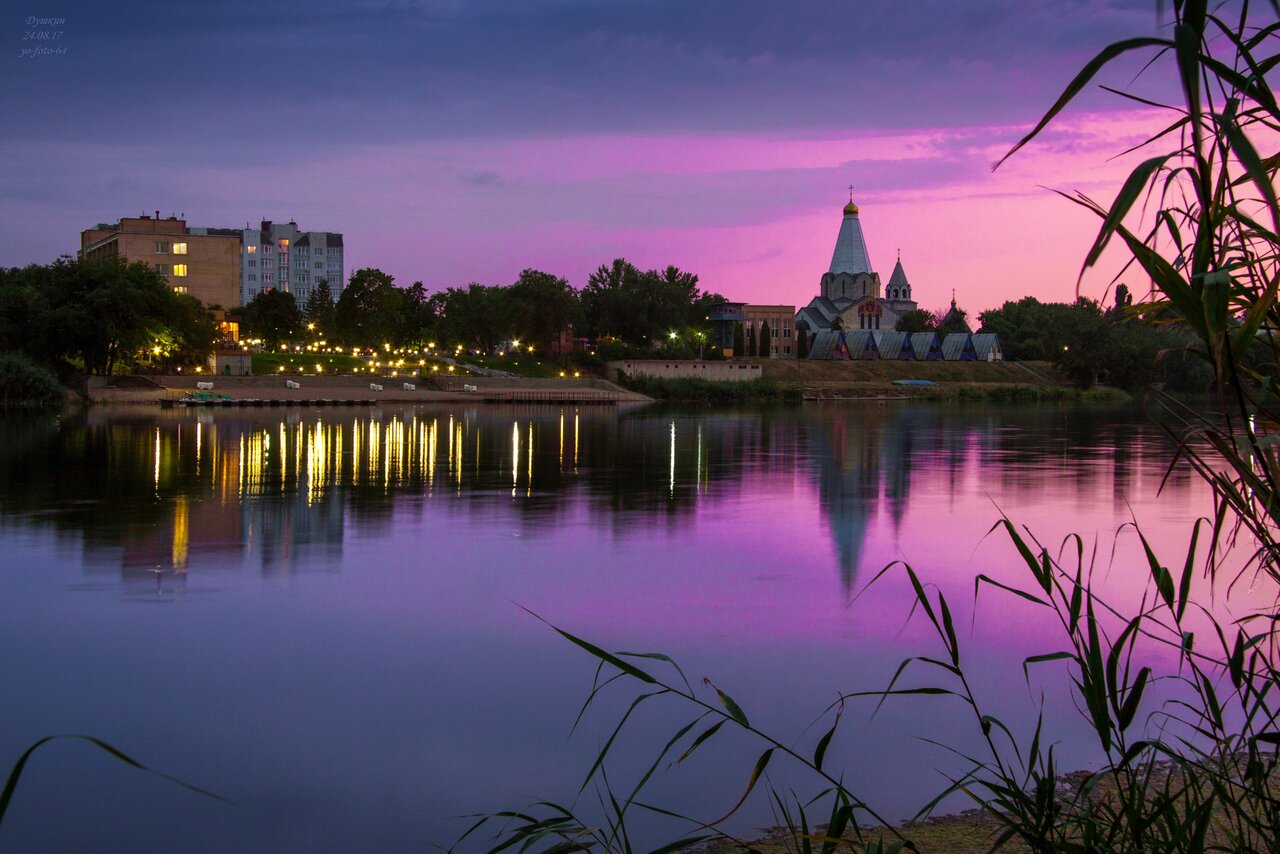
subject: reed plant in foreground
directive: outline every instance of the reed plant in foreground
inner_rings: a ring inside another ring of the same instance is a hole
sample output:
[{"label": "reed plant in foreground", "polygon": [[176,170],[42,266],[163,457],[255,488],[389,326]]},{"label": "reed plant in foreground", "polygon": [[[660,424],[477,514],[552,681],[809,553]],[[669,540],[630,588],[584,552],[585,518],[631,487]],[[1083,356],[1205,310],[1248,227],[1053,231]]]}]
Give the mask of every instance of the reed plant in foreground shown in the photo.
[{"label": "reed plant in foreground", "polygon": [[[709,741],[737,728],[760,746],[737,806],[719,818],[686,818],[690,832],[656,849],[666,851],[720,842],[753,850],[763,845],[734,839],[720,829],[759,785],[771,763],[788,760],[822,786],[816,799],[764,786],[784,832],[774,844],[795,852],[918,849],[909,829],[892,829],[824,758],[849,703],[870,697],[881,703],[916,694],[962,705],[981,737],[982,753],[958,753],[962,769],[919,814],[926,817],[945,795],[965,794],[989,817],[993,831],[982,847],[1054,851],[1280,851],[1280,800],[1277,796],[1280,696],[1276,659],[1280,605],[1222,624],[1193,595],[1200,586],[1212,590],[1228,555],[1247,555],[1232,570],[1280,594],[1280,439],[1280,308],[1280,209],[1275,188],[1280,109],[1270,81],[1280,67],[1280,2],[1174,0],[1156,34],[1110,44],[1084,66],[1034,128],[1000,162],[1031,142],[1111,63],[1135,53],[1145,58],[1144,75],[1166,72],[1183,93],[1179,104],[1164,104],[1104,86],[1132,103],[1169,114],[1165,128],[1135,148],[1149,151],[1107,206],[1082,194],[1067,197],[1099,216],[1100,230],[1082,265],[1082,277],[1114,239],[1123,242],[1131,258],[1121,275],[1138,272],[1151,280],[1150,297],[1130,310],[1137,320],[1179,326],[1193,343],[1182,350],[1212,367],[1217,394],[1213,406],[1196,410],[1152,390],[1145,399],[1168,429],[1179,454],[1213,489],[1215,514],[1194,524],[1188,549],[1171,571],[1135,524],[1149,589],[1136,610],[1108,602],[1094,590],[1083,538],[1074,536],[1052,551],[1006,517],[997,521],[1028,572],[1023,586],[978,576],[974,596],[996,591],[1042,612],[1059,627],[1060,645],[1024,660],[1023,671],[1065,667],[1072,695],[1095,737],[1098,770],[1066,777],[1040,719],[1030,733],[1018,733],[991,713],[969,678],[951,604],[909,565],[889,567],[875,579],[903,576],[913,589],[918,613],[934,628],[942,651],[907,659],[885,688],[846,692],[826,713],[827,729],[806,749],[754,728],[742,707],[708,681],[696,690],[674,663],[662,655],[615,653],[556,629],[596,659],[600,669],[586,706],[605,690],[638,689],[583,782],[598,792],[597,810],[549,803],[479,819],[462,839],[496,828],[490,849],[632,851],[629,817],[639,810],[673,817],[679,810],[646,802],[644,790],[660,767],[685,762]],[[695,715],[662,746],[649,770],[620,794],[605,773],[610,748],[638,709],[662,698],[685,704]],[[1172,651],[1177,667],[1158,674],[1145,662]]]},{"label": "reed plant in foreground", "polygon": [[55,741],[68,740],[86,743],[105,753],[117,761],[135,769],[154,775],[169,782],[205,797],[225,803],[232,803],[216,794],[150,768],[106,742],[92,736],[75,734],[44,736],[28,747],[17,760],[12,768],[0,793],[0,825],[3,825],[4,819],[26,766],[34,754],[41,748]]},{"label": "reed plant in foreground", "polygon": [[[1277,720],[1280,710],[1270,614],[1223,626],[1193,600],[1194,581],[1217,559],[1215,535],[1223,520],[1199,520],[1176,572],[1164,565],[1143,533],[1134,526],[1151,584],[1136,615],[1126,615],[1094,592],[1092,556],[1081,537],[1071,536],[1055,554],[1004,517],[997,524],[1021,557],[1030,583],[1015,587],[982,574],[975,578],[975,603],[989,590],[1041,610],[1058,628],[1058,647],[1026,658],[1021,665],[1029,689],[1035,668],[1063,667],[1096,740],[1099,770],[1067,777],[1042,729],[1043,707],[1032,732],[1020,734],[988,709],[989,700],[975,691],[966,669],[954,606],[907,564],[891,564],[867,585],[900,574],[913,587],[915,608],[934,629],[941,651],[906,659],[885,688],[843,693],[823,712],[821,734],[801,746],[758,729],[735,699],[706,679],[696,689],[676,662],[660,653],[609,652],[558,627],[553,630],[597,660],[598,671],[580,717],[607,691],[627,691],[625,708],[586,774],[580,793],[594,786],[598,798],[585,804],[549,802],[480,818],[459,841],[493,825],[489,849],[631,851],[634,813],[682,818],[690,830],[654,850],[680,850],[717,842],[752,851],[761,847],[720,830],[766,778],[767,769],[785,761],[813,780],[818,794],[802,798],[789,789],[762,786],[782,829],[769,844],[798,852],[920,850],[909,827],[894,829],[825,760],[852,703],[923,696],[958,704],[982,737],[982,754],[955,752],[963,767],[915,817],[922,820],[946,797],[962,793],[992,819],[990,834],[975,841],[992,851],[1010,844],[1031,851],[1280,851],[1280,801],[1277,797]],[[758,743],[740,798],[720,817],[700,819],[646,799],[646,787],[659,770],[684,763],[708,743],[736,730]],[[606,772],[611,749],[639,710],[664,700],[678,702],[693,714],[669,736],[640,777],[620,790]],[[1158,677],[1143,661],[1162,648],[1177,654],[1178,670]],[[1210,626],[1208,637],[1198,636],[1192,625]]]}]

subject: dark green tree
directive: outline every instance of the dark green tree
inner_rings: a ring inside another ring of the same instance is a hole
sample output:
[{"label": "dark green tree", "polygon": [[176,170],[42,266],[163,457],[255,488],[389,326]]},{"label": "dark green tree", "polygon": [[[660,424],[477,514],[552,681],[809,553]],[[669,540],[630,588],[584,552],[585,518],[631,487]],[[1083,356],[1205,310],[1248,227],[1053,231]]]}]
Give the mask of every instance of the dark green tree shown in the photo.
[{"label": "dark green tree", "polygon": [[637,307],[632,305],[636,295],[635,281],[639,276],[639,271],[624,259],[618,258],[608,265],[602,265],[590,276],[581,294],[586,334],[593,338],[615,338],[627,340],[633,332],[631,315],[635,313]]},{"label": "dark green tree", "polygon": [[809,349],[809,342],[807,326],[801,325],[797,329],[797,358],[803,359],[808,357]]},{"label": "dark green tree", "polygon": [[967,321],[967,312],[957,307],[953,299],[950,309],[937,318],[937,331],[940,336],[955,333],[964,333],[972,331]]},{"label": "dark green tree", "polygon": [[308,325],[314,324],[314,333],[318,338],[333,340],[336,332],[336,305],[332,295],[332,291],[327,280],[322,278],[318,280],[307,299],[303,309],[304,318]]},{"label": "dark green tree", "polygon": [[937,328],[932,313],[924,309],[917,309],[906,313],[899,318],[895,326],[896,331],[911,333],[919,333],[933,331]]},{"label": "dark green tree", "polygon": [[749,358],[753,358],[757,356],[755,325],[749,322],[746,335],[746,350],[745,355]]},{"label": "dark green tree", "polygon": [[394,343],[403,346],[418,346],[425,343],[434,336],[435,326],[434,308],[422,282],[416,281],[402,292],[402,304]]},{"label": "dark green tree", "polygon": [[194,299],[175,293],[165,277],[143,262],[128,263],[117,257],[101,259],[60,259],[52,264],[0,270],[0,349],[23,353],[61,373],[83,372],[108,374],[143,359],[150,363],[184,364],[201,361],[213,345],[213,325],[206,312]]},{"label": "dark green tree", "polygon": [[167,367],[188,367],[204,364],[219,336],[217,325],[207,309],[196,298],[182,294],[174,294],[175,298],[166,314],[164,322],[157,335],[157,345],[161,348],[161,363]]},{"label": "dark green tree", "polygon": [[67,354],[67,342],[59,340],[50,327],[51,313],[58,294],[54,292],[52,268],[32,264],[25,268],[0,268],[0,351],[23,353],[44,364],[52,364]]},{"label": "dark green tree", "polygon": [[261,339],[272,349],[300,336],[304,326],[303,316],[292,293],[276,289],[260,292],[242,310],[242,326],[247,337]]},{"label": "dark green tree", "polygon": [[772,346],[770,330],[767,321],[762,321],[760,326],[759,345],[759,354],[761,358],[772,358]]},{"label": "dark green tree", "polygon": [[551,342],[558,339],[561,331],[574,326],[578,322],[580,307],[577,294],[565,279],[533,269],[524,269],[514,284],[507,290],[517,334],[521,340],[544,348]]},{"label": "dark green tree", "polygon": [[155,344],[175,312],[176,295],[163,276],[142,261],[128,264],[118,257],[100,261],[78,261],[59,268],[57,277],[63,284],[58,304],[52,315],[52,326],[65,336],[67,350],[78,352],[87,372],[112,374],[118,365],[126,364]]},{"label": "dark green tree", "polygon": [[652,270],[642,272],[623,258],[598,268],[590,277],[580,295],[583,330],[590,338],[610,337],[619,339],[634,348],[647,348],[657,341],[666,340],[672,331],[680,332],[691,329],[706,331],[710,329],[710,307],[724,298],[700,291],[697,276],[670,265],[662,271]]},{"label": "dark green tree", "polygon": [[451,344],[459,344],[468,349],[490,352],[501,343],[518,337],[515,310],[507,288],[472,283],[466,288],[449,288],[444,293],[439,331],[441,338]]},{"label": "dark green tree", "polygon": [[50,350],[80,360],[86,372],[93,374],[111,374],[120,366],[129,364],[143,353],[150,354],[174,313],[177,296],[164,278],[147,264],[140,262],[129,264],[117,257],[100,260],[59,261],[44,269],[50,289]]},{"label": "dark green tree", "polygon": [[734,358],[744,358],[747,354],[745,332],[742,323],[734,323],[733,330],[733,350]]},{"label": "dark green tree", "polygon": [[363,268],[352,274],[336,305],[336,334],[339,341],[349,345],[378,347],[397,343],[401,330],[401,315],[404,308],[404,292],[394,285],[393,277],[375,268]]}]

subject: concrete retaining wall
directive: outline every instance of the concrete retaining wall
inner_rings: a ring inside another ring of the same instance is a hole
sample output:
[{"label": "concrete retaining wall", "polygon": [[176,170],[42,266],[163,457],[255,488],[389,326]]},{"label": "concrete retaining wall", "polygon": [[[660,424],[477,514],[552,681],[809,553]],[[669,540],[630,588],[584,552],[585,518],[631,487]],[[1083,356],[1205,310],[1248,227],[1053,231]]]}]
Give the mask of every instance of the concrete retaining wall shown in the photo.
[{"label": "concrete retaining wall", "polygon": [[686,360],[620,360],[607,362],[610,379],[617,379],[619,371],[633,377],[640,376],[659,378],[695,378],[721,382],[738,382],[760,379],[762,375],[761,365],[757,363]]}]

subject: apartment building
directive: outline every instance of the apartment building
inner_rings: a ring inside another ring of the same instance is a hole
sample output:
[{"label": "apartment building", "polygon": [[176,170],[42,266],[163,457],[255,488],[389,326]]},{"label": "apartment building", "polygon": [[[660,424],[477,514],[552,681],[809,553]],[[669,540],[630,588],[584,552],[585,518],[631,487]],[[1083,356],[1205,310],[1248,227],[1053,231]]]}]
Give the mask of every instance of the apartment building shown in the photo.
[{"label": "apartment building", "polygon": [[240,304],[239,272],[240,264],[240,231],[233,229],[189,228],[185,220],[175,216],[162,218],[157,210],[154,216],[125,217],[114,223],[102,223],[81,232],[80,257],[92,258],[118,256],[129,262],[145,262],[163,275],[176,292],[189,294],[209,306],[230,308]]},{"label": "apartment building", "polygon": [[300,305],[305,303],[320,280],[327,280],[335,300],[345,285],[343,234],[330,232],[300,231],[296,222],[280,223],[263,220],[258,228],[247,228],[240,232],[240,294],[243,305],[265,290],[277,289],[292,293]]},{"label": "apartment building", "polygon": [[327,280],[336,299],[345,284],[345,263],[342,233],[300,231],[296,222],[280,223],[264,220],[258,228],[233,229],[188,227],[184,217],[170,216],[162,219],[158,210],[154,216],[125,217],[114,223],[101,223],[81,233],[80,256],[91,258],[117,255],[130,262],[144,261],[166,277],[173,290],[194,296],[208,306],[226,308],[244,305],[264,291],[275,289],[293,293],[299,304],[304,304],[319,280]]}]

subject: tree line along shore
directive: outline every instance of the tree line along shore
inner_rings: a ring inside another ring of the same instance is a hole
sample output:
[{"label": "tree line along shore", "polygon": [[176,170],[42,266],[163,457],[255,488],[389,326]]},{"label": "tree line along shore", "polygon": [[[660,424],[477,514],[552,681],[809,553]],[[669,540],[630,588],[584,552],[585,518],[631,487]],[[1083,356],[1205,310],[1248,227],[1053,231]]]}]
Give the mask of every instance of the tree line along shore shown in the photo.
[{"label": "tree line along shore", "polygon": [[[549,273],[526,268],[511,285],[472,284],[428,294],[420,281],[404,288],[377,268],[357,269],[336,298],[325,282],[300,306],[289,292],[267,291],[240,308],[208,307],[170,288],[162,275],[145,264],[109,259],[60,259],[50,264],[0,270],[0,404],[46,406],[65,400],[70,389],[83,395],[87,377],[125,373],[176,374],[204,371],[212,352],[233,343],[253,352],[253,372],[353,374],[360,377],[414,375],[430,386],[434,373],[548,378],[605,376],[608,362],[620,359],[732,359],[738,351],[709,346],[713,310],[724,298],[701,288],[697,275],[674,267],[643,271],[621,258],[600,266],[580,289]],[[1178,352],[1196,345],[1177,330],[1145,322],[1133,312],[1126,290],[1119,288],[1111,307],[1083,298],[1071,304],[1042,303],[1031,297],[979,314],[980,330],[998,333],[1009,365],[776,359],[756,359],[748,342],[744,361],[762,365],[762,382],[732,390],[696,382],[669,382],[624,378],[624,384],[650,397],[712,401],[801,399],[806,396],[863,396],[876,389],[896,397],[1059,399],[1078,397],[1099,381],[1131,392],[1157,381],[1174,390],[1197,391],[1212,382],[1198,361]],[[902,319],[913,331],[946,330],[921,310]],[[963,311],[954,310],[940,323],[968,324]],[[893,386],[894,380],[926,380],[937,385]]]}]

